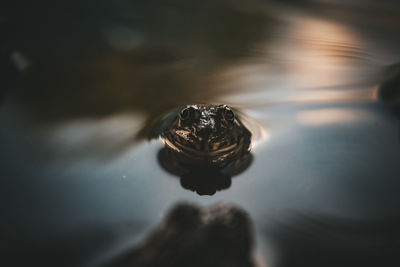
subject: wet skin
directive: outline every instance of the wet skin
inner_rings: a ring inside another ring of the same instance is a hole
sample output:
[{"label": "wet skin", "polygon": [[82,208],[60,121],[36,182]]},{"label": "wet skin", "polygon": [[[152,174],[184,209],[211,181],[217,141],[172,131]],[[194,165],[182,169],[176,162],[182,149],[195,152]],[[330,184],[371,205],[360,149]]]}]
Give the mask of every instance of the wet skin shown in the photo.
[{"label": "wet skin", "polygon": [[223,168],[233,161],[237,160],[249,152],[250,148],[251,134],[236,115],[231,108],[225,105],[189,105],[182,108],[170,124],[161,132],[161,137],[166,146],[166,148],[175,152],[176,160],[186,165],[206,165],[219,168]]}]

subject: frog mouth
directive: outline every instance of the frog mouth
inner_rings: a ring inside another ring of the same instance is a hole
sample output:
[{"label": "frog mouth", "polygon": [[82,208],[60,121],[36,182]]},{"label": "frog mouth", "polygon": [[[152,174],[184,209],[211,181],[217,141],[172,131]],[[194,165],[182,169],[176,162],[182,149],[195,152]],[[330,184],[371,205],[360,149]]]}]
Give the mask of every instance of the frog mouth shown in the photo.
[{"label": "frog mouth", "polygon": [[228,154],[236,150],[239,150],[241,144],[235,143],[227,146],[221,147],[213,145],[214,146],[208,146],[206,145],[202,146],[198,145],[196,148],[190,147],[187,145],[183,144],[180,142],[176,142],[172,143],[169,139],[164,139],[163,141],[165,145],[178,152],[182,152],[186,154],[202,156],[210,157],[217,156],[221,154]]}]

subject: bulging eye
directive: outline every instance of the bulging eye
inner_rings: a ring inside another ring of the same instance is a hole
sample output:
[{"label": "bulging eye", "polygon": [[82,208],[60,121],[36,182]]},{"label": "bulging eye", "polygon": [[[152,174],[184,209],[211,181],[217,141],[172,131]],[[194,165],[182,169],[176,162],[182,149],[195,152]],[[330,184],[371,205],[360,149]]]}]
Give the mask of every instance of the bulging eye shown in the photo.
[{"label": "bulging eye", "polygon": [[190,108],[185,108],[181,110],[179,114],[179,118],[183,121],[187,121],[190,120],[191,116]]},{"label": "bulging eye", "polygon": [[229,107],[225,105],[222,105],[218,107],[219,112],[220,116],[220,117],[225,124],[231,126],[233,123],[235,119],[235,117],[234,113]]},{"label": "bulging eye", "polygon": [[223,113],[223,116],[225,120],[229,122],[233,122],[235,117],[233,111],[228,108],[226,108]]},{"label": "bulging eye", "polygon": [[227,122],[233,122],[235,119],[235,115],[231,109],[226,105],[220,105],[218,108],[218,113],[220,114],[221,118]]},{"label": "bulging eye", "polygon": [[199,110],[193,107],[186,107],[182,109],[179,114],[179,117],[182,122],[187,122],[194,121],[198,119],[200,114],[199,115]]}]

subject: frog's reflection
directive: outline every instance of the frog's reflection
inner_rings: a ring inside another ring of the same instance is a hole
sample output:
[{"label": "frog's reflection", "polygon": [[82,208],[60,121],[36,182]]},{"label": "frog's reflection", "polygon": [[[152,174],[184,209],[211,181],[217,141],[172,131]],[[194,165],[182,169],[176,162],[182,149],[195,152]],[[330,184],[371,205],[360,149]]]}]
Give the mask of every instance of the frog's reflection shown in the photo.
[{"label": "frog's reflection", "polygon": [[180,177],[180,183],[183,188],[193,191],[200,195],[212,195],[219,191],[227,189],[231,186],[231,177],[239,174],[245,171],[252,163],[253,157],[250,153],[241,158],[240,161],[237,161],[221,169],[216,167],[208,166],[189,166],[179,161],[173,152],[163,147],[158,154],[158,160],[160,165],[167,171],[172,174]]}]

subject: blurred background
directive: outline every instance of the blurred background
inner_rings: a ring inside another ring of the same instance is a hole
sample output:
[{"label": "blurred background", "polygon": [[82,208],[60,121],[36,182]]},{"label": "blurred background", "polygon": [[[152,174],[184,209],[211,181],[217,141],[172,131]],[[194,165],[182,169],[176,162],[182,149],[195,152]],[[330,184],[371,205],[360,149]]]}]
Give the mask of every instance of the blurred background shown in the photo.
[{"label": "blurred background", "polygon": [[[399,264],[400,240],[399,222],[400,132],[399,114],[400,106],[400,4],[396,1],[287,0],[283,1],[193,0],[38,1],[2,1],[0,8],[0,205],[4,266],[21,266],[28,263],[34,266],[100,266],[135,247],[162,222],[167,211],[179,201],[189,201],[204,206],[222,202],[235,204],[248,212],[254,227],[255,249],[267,266],[394,266]],[[234,178],[231,187],[212,196],[199,196],[182,188],[177,178],[164,171],[157,163],[157,154],[163,145],[151,135],[158,119],[178,106],[192,103],[227,104],[240,110],[253,121],[254,133],[253,163],[247,170]]]}]

